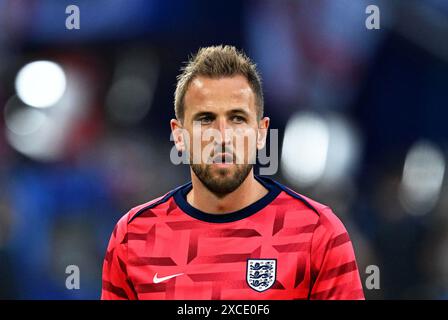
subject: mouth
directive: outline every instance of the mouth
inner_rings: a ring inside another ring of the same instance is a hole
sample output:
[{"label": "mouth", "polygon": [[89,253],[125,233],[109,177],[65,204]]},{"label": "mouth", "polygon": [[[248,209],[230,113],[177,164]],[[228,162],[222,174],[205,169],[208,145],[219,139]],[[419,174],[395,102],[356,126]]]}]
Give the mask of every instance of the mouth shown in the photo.
[{"label": "mouth", "polygon": [[233,155],[232,155],[229,153],[219,153],[213,157],[213,161],[212,162],[213,164],[217,164],[228,165],[233,163],[234,162]]}]

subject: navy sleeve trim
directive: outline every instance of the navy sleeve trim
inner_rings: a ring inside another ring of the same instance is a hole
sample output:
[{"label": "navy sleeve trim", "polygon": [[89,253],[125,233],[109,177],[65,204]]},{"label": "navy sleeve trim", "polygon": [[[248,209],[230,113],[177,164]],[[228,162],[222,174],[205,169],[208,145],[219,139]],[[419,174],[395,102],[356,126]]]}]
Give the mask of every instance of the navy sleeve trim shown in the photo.
[{"label": "navy sleeve trim", "polygon": [[299,200],[305,204],[308,208],[312,210],[319,216],[320,216],[320,214],[318,210],[305,199],[299,194],[295,192],[289,188],[282,184],[272,179],[265,177],[257,176],[257,178],[265,180],[275,184],[281,189],[289,195]]},{"label": "navy sleeve trim", "polygon": [[190,182],[189,182],[174,189],[169,192],[159,200],[152,203],[145,207],[140,209],[128,222],[128,224],[134,220],[137,217],[147,210],[151,209],[165,202],[177,192],[178,190],[183,188],[186,187],[192,183]]}]

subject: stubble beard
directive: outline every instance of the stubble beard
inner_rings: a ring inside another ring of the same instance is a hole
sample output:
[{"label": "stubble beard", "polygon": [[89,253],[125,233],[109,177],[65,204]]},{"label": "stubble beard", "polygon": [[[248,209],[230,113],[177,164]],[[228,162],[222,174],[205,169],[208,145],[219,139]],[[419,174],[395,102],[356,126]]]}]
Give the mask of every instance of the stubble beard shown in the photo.
[{"label": "stubble beard", "polygon": [[235,170],[229,174],[229,169],[223,168],[215,169],[215,174],[212,173],[212,165],[191,164],[191,167],[194,173],[207,189],[220,198],[236,190],[245,180],[253,168],[253,164],[235,164]]}]

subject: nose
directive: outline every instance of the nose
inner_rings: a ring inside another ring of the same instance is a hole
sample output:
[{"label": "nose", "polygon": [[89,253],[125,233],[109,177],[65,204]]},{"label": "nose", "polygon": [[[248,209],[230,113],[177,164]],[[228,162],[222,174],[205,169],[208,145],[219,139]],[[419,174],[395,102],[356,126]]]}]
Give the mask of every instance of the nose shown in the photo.
[{"label": "nose", "polygon": [[227,145],[231,143],[232,139],[232,135],[231,128],[228,124],[226,119],[221,119],[217,122],[218,126],[217,130],[219,131],[220,135],[220,141],[217,143],[220,143],[224,145]]}]

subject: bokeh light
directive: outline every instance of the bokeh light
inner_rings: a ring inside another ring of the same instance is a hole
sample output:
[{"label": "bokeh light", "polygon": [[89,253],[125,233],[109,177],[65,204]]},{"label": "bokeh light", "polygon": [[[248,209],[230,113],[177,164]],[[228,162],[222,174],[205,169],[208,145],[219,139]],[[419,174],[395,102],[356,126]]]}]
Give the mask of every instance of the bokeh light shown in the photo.
[{"label": "bokeh light", "polygon": [[408,213],[416,215],[426,214],[432,210],[438,201],[444,177],[446,162],[442,150],[435,144],[429,141],[422,140],[417,142],[411,147],[406,156],[400,189],[400,201]]},{"label": "bokeh light", "polygon": [[329,139],[330,139],[328,125],[325,120],[316,114],[306,113],[299,113],[293,117],[286,126],[282,149],[281,162],[283,171],[286,177],[291,181],[299,185],[306,186],[312,185],[323,175],[327,158]]},{"label": "bokeh light", "polygon": [[23,102],[34,107],[41,108],[50,107],[60,100],[64,93],[66,88],[66,77],[64,71],[61,66],[56,63],[49,61],[37,61],[27,64],[18,72],[15,83],[17,94]]}]

